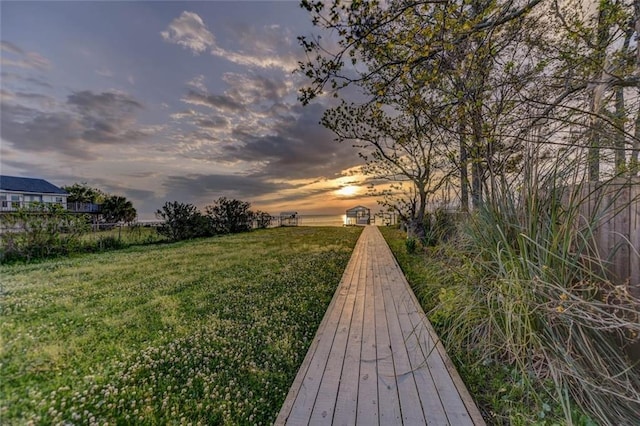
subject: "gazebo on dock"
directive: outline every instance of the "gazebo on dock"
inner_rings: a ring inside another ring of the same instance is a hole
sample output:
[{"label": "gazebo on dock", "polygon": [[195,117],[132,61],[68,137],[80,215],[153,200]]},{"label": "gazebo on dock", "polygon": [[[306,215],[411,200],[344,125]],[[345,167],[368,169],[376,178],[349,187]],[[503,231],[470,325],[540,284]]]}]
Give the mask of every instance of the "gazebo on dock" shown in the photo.
[{"label": "gazebo on dock", "polygon": [[371,213],[369,208],[362,206],[356,206],[356,207],[346,210],[346,221],[345,225],[349,226],[356,225],[370,225]]},{"label": "gazebo on dock", "polygon": [[298,213],[293,211],[286,211],[280,213],[279,218],[280,226],[298,226]]}]

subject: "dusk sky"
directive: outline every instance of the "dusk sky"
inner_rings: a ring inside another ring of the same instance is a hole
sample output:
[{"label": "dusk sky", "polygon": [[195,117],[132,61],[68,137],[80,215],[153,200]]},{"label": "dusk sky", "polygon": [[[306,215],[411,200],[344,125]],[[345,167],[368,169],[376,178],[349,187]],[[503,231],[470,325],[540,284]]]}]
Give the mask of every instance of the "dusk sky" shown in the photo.
[{"label": "dusk sky", "polygon": [[270,2],[25,2],[1,1],[1,174],[46,179],[59,186],[80,182],[131,199],[141,219],[153,219],[153,212],[167,201],[179,200],[203,207],[222,195],[252,202],[253,207],[275,214],[285,210],[296,210],[302,214],[338,214],[360,203],[376,209],[375,198],[362,198],[367,188],[357,187],[359,158],[349,143],[337,144],[332,133],[318,124],[329,97],[304,107],[297,100],[297,91],[304,82],[303,75],[291,73],[305,56],[295,37],[319,32],[296,1]]}]

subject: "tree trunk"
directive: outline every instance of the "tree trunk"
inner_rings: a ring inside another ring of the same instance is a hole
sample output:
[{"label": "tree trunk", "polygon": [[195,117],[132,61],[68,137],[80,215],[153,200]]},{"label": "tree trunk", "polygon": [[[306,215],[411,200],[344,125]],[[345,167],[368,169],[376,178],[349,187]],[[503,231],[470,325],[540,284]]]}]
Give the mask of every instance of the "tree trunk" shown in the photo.
[{"label": "tree trunk", "polygon": [[[587,160],[588,164],[589,181],[594,182],[599,181],[600,157],[600,123],[598,117],[594,117],[590,129],[589,147]],[[595,115],[599,113],[595,106],[596,103],[595,98],[592,104],[592,111]]]},{"label": "tree trunk", "polygon": [[418,207],[415,212],[412,218],[410,218],[409,229],[408,231],[410,236],[421,239],[425,237],[424,219],[426,208],[427,194],[425,188],[425,184],[417,184],[418,197]]},{"label": "tree trunk", "polygon": [[[624,173],[626,168],[625,133],[624,129],[626,116],[625,108],[624,87],[618,85],[615,92],[615,112],[614,119],[616,127],[617,127],[614,141],[615,157],[615,173]],[[629,48],[630,42],[634,32],[633,25],[627,30],[623,44],[622,50],[625,54]]]},{"label": "tree trunk", "polygon": [[474,209],[478,209],[482,203],[483,183],[484,174],[482,164],[483,159],[482,150],[482,118],[479,114],[481,113],[477,111],[472,115],[473,146],[471,151],[472,155],[471,159],[472,163],[471,172],[472,170],[471,189],[472,204]]},{"label": "tree trunk", "polygon": [[591,108],[592,118],[589,141],[589,145],[587,161],[588,165],[589,181],[599,182],[601,136],[602,126],[602,121],[599,117],[603,109],[603,105],[604,93],[607,88],[606,79],[607,79],[606,60],[606,46],[609,35],[609,25],[608,21],[611,5],[610,0],[604,0],[599,3],[596,40],[594,56],[595,63],[597,67],[594,73],[595,78],[594,87],[592,91],[592,99]]},{"label": "tree trunk", "polygon": [[461,143],[460,148],[460,179],[461,193],[460,197],[461,211],[468,212],[469,208],[469,190],[468,167],[468,162],[466,146],[464,146],[464,143]]},{"label": "tree trunk", "polygon": [[462,107],[460,107],[458,116],[459,134],[459,144],[460,156],[459,160],[460,174],[460,203],[462,212],[468,212],[469,206],[469,193],[468,170],[468,159],[465,134],[466,129],[466,125],[464,117],[464,111]]}]

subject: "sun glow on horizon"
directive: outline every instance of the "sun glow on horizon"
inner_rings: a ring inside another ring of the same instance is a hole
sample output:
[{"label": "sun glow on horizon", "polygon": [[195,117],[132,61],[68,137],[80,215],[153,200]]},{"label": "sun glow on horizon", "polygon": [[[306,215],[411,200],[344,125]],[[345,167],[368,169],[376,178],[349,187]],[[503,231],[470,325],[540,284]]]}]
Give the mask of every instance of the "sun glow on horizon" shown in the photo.
[{"label": "sun glow on horizon", "polygon": [[357,186],[351,185],[347,185],[335,191],[336,195],[342,196],[349,197],[356,195],[359,191],[359,187]]}]

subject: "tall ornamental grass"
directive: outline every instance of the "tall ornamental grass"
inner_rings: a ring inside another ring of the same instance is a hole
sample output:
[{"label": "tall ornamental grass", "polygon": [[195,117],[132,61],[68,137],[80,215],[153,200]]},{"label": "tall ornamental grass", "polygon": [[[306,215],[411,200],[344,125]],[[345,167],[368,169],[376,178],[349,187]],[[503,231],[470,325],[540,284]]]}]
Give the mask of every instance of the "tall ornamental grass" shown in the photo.
[{"label": "tall ornamental grass", "polygon": [[[605,266],[595,253],[593,237],[599,214],[586,217],[581,206],[588,199],[554,170],[540,178],[530,179],[516,192],[505,187],[473,215],[461,233],[462,250],[472,269],[469,280],[442,294],[440,309],[448,312],[446,339],[451,346],[478,352],[486,362],[497,361],[517,366],[525,386],[540,401],[549,397],[560,402],[568,424],[572,424],[573,403],[603,424],[637,424],[640,418],[640,369],[638,360],[629,355],[630,345],[637,344],[640,331],[639,300],[631,295],[625,286],[615,285],[604,276]],[[536,385],[544,381],[552,391],[551,395],[539,395]]]}]

